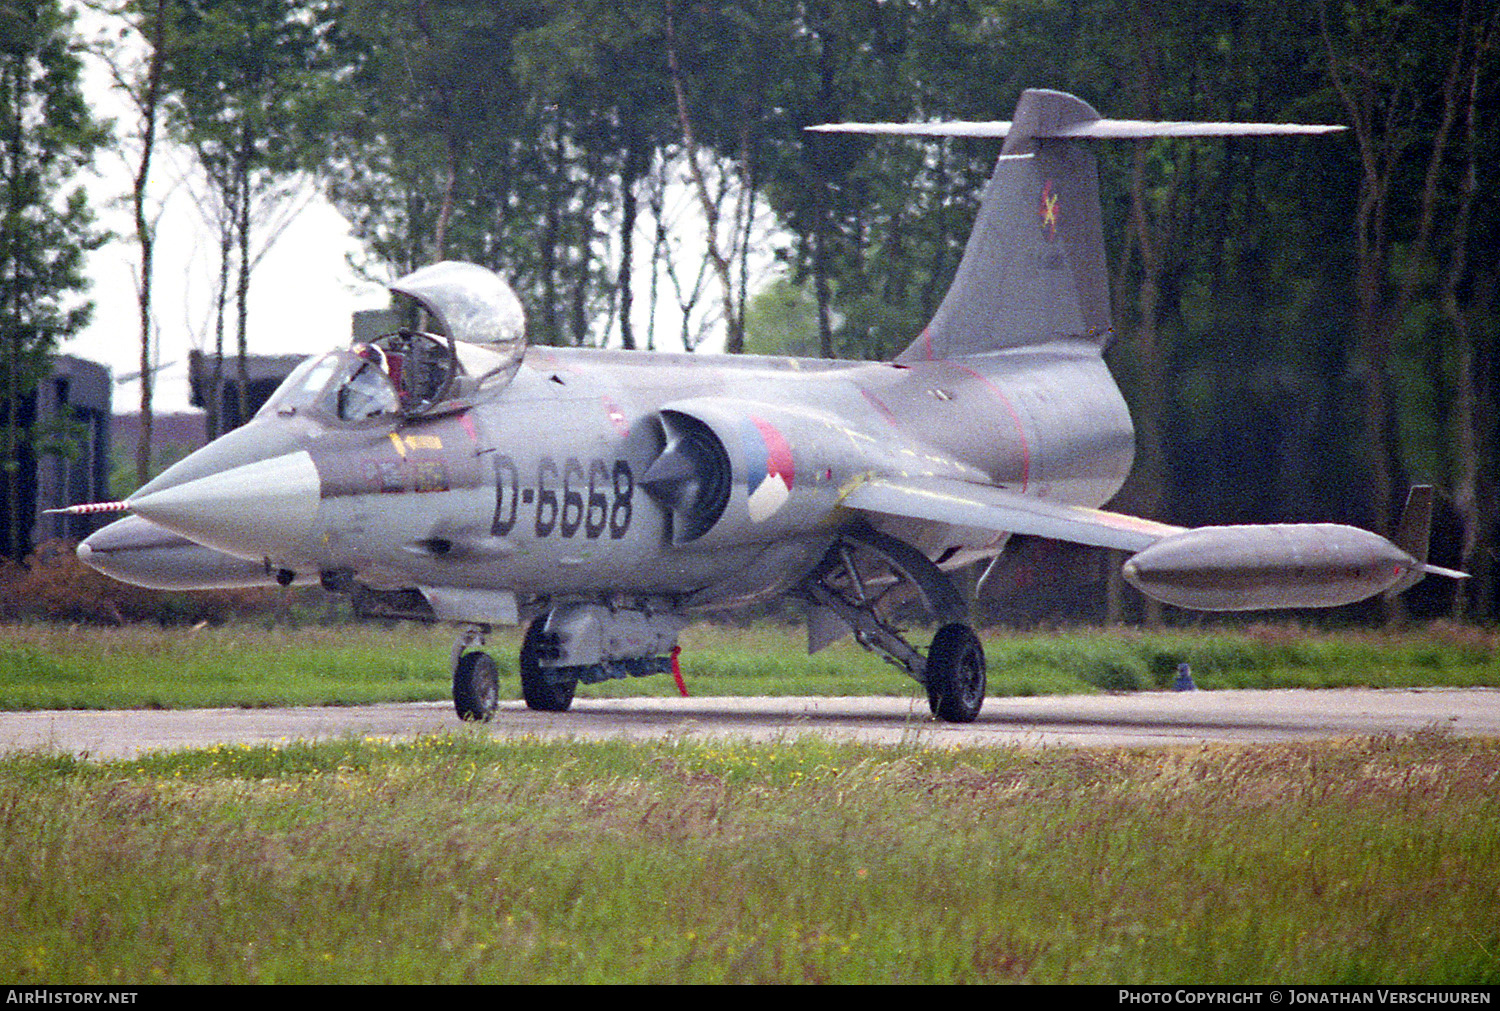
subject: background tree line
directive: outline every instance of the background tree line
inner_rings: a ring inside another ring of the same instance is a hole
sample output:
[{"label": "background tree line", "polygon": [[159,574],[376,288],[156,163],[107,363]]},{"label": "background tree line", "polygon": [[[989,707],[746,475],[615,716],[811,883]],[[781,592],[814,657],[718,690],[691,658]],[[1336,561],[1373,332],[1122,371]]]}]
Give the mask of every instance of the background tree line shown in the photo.
[{"label": "background tree line", "polygon": [[[1462,614],[1495,616],[1497,244],[1497,8],[1474,0],[1162,4],[1149,0],[582,0],[500,3],[478,0],[130,0],[133,95],[196,153],[223,206],[221,306],[243,336],[255,211],[295,179],[314,179],[351,220],[373,273],[392,275],[439,258],[468,259],[504,272],[523,294],[534,342],[691,349],[712,325],[728,347],[872,358],[889,356],[921,330],[951,279],[998,145],[971,140],[936,144],[807,135],[804,126],[832,120],[1005,119],[1025,86],[1059,87],[1120,118],[1286,120],[1347,124],[1337,139],[1163,141],[1098,147],[1118,338],[1109,354],[1138,420],[1138,466],[1118,505],[1179,524],[1334,519],[1390,532],[1409,482],[1436,483],[1444,505],[1435,551],[1477,575],[1450,603]],[[664,335],[638,306],[670,298],[699,326]],[[697,245],[669,226],[671,198],[690,197]],[[765,292],[753,265],[775,256],[783,278]],[[52,7],[47,0],[0,0],[0,6]]]}]

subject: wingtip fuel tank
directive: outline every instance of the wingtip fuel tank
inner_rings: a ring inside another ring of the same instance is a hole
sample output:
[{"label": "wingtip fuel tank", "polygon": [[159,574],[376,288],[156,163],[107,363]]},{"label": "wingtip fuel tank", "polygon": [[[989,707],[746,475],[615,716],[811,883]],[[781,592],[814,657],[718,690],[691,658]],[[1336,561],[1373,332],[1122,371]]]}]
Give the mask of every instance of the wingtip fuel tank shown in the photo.
[{"label": "wingtip fuel tank", "polygon": [[1382,536],[1354,527],[1336,524],[1276,524],[1270,525],[1202,527],[1166,537],[1131,557],[1121,569],[1125,579],[1142,592],[1161,602],[1196,610],[1222,611],[1328,607],[1355,602],[1412,582],[1422,574],[1423,564]]},{"label": "wingtip fuel tank", "polygon": [[316,572],[299,577],[270,569],[261,561],[234,556],[197,543],[153,523],[141,516],[131,515],[99,529],[78,546],[78,558],[90,567],[108,576],[138,586],[167,591],[235,589],[286,585],[291,582],[310,584],[318,582]]}]

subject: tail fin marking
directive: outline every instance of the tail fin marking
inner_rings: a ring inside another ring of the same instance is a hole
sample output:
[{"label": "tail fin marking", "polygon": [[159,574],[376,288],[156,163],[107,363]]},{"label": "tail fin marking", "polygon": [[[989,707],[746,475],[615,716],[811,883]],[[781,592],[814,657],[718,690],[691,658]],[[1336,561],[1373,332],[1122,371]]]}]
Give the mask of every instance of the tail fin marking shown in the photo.
[{"label": "tail fin marking", "polygon": [[954,281],[923,336],[896,360],[952,358],[1064,339],[1086,339],[1102,345],[1111,326],[1095,158],[1073,143],[1046,141],[1030,156],[1003,155],[982,196],[981,206]]}]

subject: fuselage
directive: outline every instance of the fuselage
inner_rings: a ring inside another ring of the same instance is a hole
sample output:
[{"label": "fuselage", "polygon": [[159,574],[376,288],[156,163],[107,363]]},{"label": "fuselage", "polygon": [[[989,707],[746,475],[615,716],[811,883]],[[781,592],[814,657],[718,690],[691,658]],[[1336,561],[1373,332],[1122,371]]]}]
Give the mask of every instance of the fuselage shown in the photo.
[{"label": "fuselage", "polygon": [[[874,476],[940,477],[993,485],[1056,502],[1097,506],[1113,495],[1129,470],[1134,442],[1127,410],[1095,347],[1058,342],[959,360],[899,364],[531,347],[513,379],[481,402],[411,418],[391,411],[353,420],[338,417],[327,392],[299,400],[279,394],[255,420],[174,467],[133,497],[138,513],[195,541],[299,578],[322,572],[384,591],[413,586],[451,586],[510,591],[524,599],[612,593],[662,596],[690,607],[722,606],[776,595],[793,586],[817,563],[842,526],[856,519],[838,505],[847,490]],[[684,540],[681,517],[643,482],[668,441],[670,419],[711,428],[724,446],[730,486],[709,528]],[[892,528],[931,556],[952,564],[999,550],[995,534],[892,519]]]}]

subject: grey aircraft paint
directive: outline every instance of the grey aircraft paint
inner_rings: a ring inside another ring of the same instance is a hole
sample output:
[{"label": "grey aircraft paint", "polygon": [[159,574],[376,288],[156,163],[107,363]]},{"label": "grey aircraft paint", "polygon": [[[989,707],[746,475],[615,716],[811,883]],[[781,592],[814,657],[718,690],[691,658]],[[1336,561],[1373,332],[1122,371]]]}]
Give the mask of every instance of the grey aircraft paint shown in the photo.
[{"label": "grey aircraft paint", "polygon": [[[532,709],[566,710],[578,683],[664,671],[686,613],[793,595],[808,607],[810,650],[851,632],[926,686],[933,712],[946,721],[973,721],[984,699],[984,655],[944,570],[997,555],[1013,532],[1128,550],[1125,577],[1158,600],[1201,609],[1326,606],[1407,587],[1428,572],[1460,575],[1425,564],[1430,497],[1418,497],[1397,545],[1368,532],[1328,524],[1184,529],[1098,509],[1121,487],[1133,460],[1133,423],[1101,356],[1111,331],[1095,159],[1079,141],[1112,137],[1326,132],[1331,127],[1109,121],[1069,94],[1027,90],[1011,123],[831,126],[838,130],[1007,136],[955,280],[930,325],[891,363],[867,363],[524,347],[521,305],[500,278],[471,264],[437,263],[392,285],[423,307],[441,334],[405,331],[304,363],[251,423],[175,465],[120,505],[134,513],[86,540],[79,555],[104,572],[141,585],[211,587],[316,580],[366,614],[458,622],[465,629],[453,655],[455,705],[461,718],[488,719],[495,709],[495,663],[477,648],[490,624],[530,620],[520,659],[523,693]],[[919,604],[941,626],[925,653],[906,642],[889,608]]]}]

